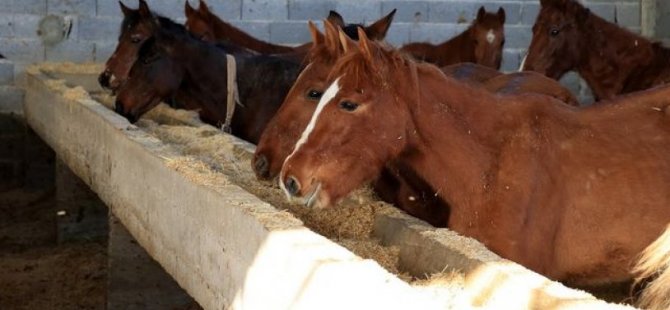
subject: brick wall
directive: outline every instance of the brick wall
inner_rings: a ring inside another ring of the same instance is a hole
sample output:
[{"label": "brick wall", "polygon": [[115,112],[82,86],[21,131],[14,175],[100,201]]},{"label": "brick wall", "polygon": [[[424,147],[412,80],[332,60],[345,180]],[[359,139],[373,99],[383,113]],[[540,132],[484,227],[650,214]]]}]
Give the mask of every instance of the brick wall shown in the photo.
[{"label": "brick wall", "polygon": [[[388,40],[395,45],[415,41],[441,42],[465,29],[481,4],[489,10],[496,10],[500,6],[505,8],[507,17],[506,28],[506,43],[502,70],[512,70],[517,69],[521,58],[531,39],[531,28],[539,8],[539,0],[428,0],[424,1],[404,0],[207,0],[214,12],[257,37],[277,43],[296,44],[309,40],[309,34],[305,23],[306,19],[321,20],[331,8],[339,11],[348,22],[368,22],[377,19],[394,8],[398,9],[395,21],[389,32]],[[27,63],[45,61],[103,62],[114,49],[121,18],[121,14],[116,0],[0,0],[0,52],[16,63],[15,74],[19,78]],[[598,15],[635,31],[640,31],[640,0],[588,0],[583,2]],[[68,37],[60,43],[50,46],[43,44],[38,33],[38,26],[43,17],[50,14],[62,16],[71,27]],[[183,21],[184,0],[149,0],[150,7],[161,14]],[[577,78],[569,76],[565,81],[577,92],[584,92]],[[0,63],[0,81],[9,78],[5,74]],[[128,5],[136,8],[137,0],[123,0]],[[194,6],[198,1],[190,0]]]}]

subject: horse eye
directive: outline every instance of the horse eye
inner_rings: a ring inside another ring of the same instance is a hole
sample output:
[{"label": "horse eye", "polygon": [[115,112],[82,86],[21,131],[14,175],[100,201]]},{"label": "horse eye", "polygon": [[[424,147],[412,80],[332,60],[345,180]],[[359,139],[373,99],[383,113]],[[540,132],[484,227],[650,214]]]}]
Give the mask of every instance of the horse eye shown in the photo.
[{"label": "horse eye", "polygon": [[555,28],[552,28],[550,31],[550,35],[553,36],[557,36],[559,33],[560,32],[559,29]]},{"label": "horse eye", "polygon": [[355,111],[358,107],[359,106],[358,104],[347,101],[341,101],[339,105],[340,108],[346,111],[351,112]]},{"label": "horse eye", "polygon": [[139,43],[141,40],[141,38],[137,37],[131,37],[131,42],[135,44]]},{"label": "horse eye", "polygon": [[311,100],[319,100],[323,94],[322,92],[315,90],[309,90],[307,94],[307,98]]}]

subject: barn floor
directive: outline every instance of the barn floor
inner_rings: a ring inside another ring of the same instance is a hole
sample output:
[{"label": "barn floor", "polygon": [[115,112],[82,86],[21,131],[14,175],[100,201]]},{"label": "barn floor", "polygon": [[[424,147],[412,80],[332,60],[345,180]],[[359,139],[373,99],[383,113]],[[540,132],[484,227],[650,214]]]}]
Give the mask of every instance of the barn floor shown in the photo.
[{"label": "barn floor", "polygon": [[0,309],[104,309],[106,301],[107,261],[107,241],[101,239],[58,244],[56,218],[56,193],[54,183],[54,156],[50,149],[19,121],[2,115],[0,119],[4,136],[11,132],[16,143],[2,141],[2,147],[12,152],[15,158],[21,160],[12,162],[3,157],[4,168],[11,167],[15,169],[0,169],[0,271]]}]

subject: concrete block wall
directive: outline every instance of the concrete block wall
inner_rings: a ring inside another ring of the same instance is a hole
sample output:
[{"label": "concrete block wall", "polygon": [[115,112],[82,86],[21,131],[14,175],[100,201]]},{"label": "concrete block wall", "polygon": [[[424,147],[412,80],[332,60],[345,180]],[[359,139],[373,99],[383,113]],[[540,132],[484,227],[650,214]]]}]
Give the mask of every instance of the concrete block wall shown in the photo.
[{"label": "concrete block wall", "polygon": [[[394,8],[398,9],[395,21],[389,32],[388,41],[397,45],[417,41],[441,42],[464,30],[474,17],[479,6],[483,5],[489,10],[497,10],[499,6],[505,8],[507,17],[506,28],[506,43],[502,70],[510,71],[517,69],[531,38],[531,28],[539,9],[539,0],[333,0],[208,0],[211,9],[222,17],[261,39],[278,43],[297,44],[310,40],[305,20],[322,20],[332,8],[341,13],[347,22],[371,22]],[[104,62],[115,48],[121,16],[117,1],[113,0],[0,0],[0,52],[15,62],[16,77],[20,78],[26,63],[46,61]],[[634,31],[640,31],[640,0],[581,0],[596,13]],[[64,40],[52,46],[43,44],[37,26],[46,15],[62,16],[70,28]],[[184,0],[148,0],[151,7],[157,12],[180,21],[184,20],[183,12]],[[137,7],[137,0],[123,0],[128,6]],[[0,67],[0,82],[4,78]],[[580,85],[570,85],[580,91]],[[197,0],[190,0],[193,5],[197,5]],[[575,78],[566,79],[574,84]]]}]

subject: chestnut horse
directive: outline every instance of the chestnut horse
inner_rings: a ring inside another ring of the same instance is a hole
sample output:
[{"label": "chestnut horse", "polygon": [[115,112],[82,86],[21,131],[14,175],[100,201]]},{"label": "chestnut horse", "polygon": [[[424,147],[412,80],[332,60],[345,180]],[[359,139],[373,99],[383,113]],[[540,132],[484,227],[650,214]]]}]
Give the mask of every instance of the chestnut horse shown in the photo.
[{"label": "chestnut horse", "polygon": [[139,58],[132,67],[128,79],[119,89],[116,101],[116,111],[132,122],[159,103],[174,97],[188,109],[197,109],[202,120],[218,127],[225,123],[228,112],[227,99],[228,92],[227,75],[228,68],[227,53],[235,58],[237,77],[236,81],[241,104],[237,105],[231,119],[231,133],[245,140],[256,143],[270,118],[274,115],[300,70],[299,64],[269,55],[257,55],[245,49],[230,45],[215,45],[194,38],[183,26],[176,24],[164,28],[155,18],[150,18],[148,22],[153,21],[155,29],[151,38],[144,43],[139,52]]},{"label": "chestnut horse", "polygon": [[[324,21],[326,35],[321,34],[310,22],[310,30],[314,43],[306,59],[309,64],[300,75],[286,97],[275,117],[271,120],[261,138],[252,161],[252,165],[258,177],[262,179],[272,179],[280,172],[281,165],[292,149],[308,122],[317,102],[325,89],[324,82],[331,67],[342,52],[336,27],[328,21]],[[444,202],[435,197],[426,184],[409,169],[400,165],[388,165],[381,176],[373,183],[376,192],[383,200],[394,204],[407,212],[436,226],[442,227],[446,225],[447,215]],[[517,73],[506,75],[489,68],[469,63],[463,63],[445,67],[444,71],[458,76],[459,79],[473,83],[494,92],[530,92],[547,93],[551,95],[550,91],[568,96],[570,93],[557,82],[536,73]],[[485,79],[492,79],[489,83]]]},{"label": "chestnut horse", "polygon": [[[185,3],[186,27],[191,32],[197,37],[210,42],[229,42],[265,54],[292,53],[296,53],[302,57],[306,54],[310,47],[311,43],[306,43],[296,47],[292,47],[272,44],[257,39],[226,22],[210,11],[204,0],[200,0],[198,10],[194,9],[187,0]],[[396,10],[394,10],[379,20],[368,26],[357,24],[346,24],[342,16],[338,13],[334,11],[330,11],[327,20],[344,29],[346,33],[357,41],[357,27],[363,27],[369,38],[376,40],[382,40],[384,39],[394,17]]]},{"label": "chestnut horse", "polygon": [[502,59],[502,51],[505,40],[504,33],[505,11],[501,7],[496,14],[486,12],[483,6],[479,9],[476,18],[470,27],[457,36],[449,40],[438,45],[434,45],[429,43],[413,43],[403,46],[401,50],[411,55],[416,59],[432,63],[440,67],[462,62],[470,62],[479,64],[499,70]]},{"label": "chestnut horse", "polygon": [[[299,140],[283,164],[279,184],[287,194],[311,207],[328,207],[364,183],[375,178],[389,162],[406,164],[429,184],[450,207],[448,227],[463,235],[475,238],[500,255],[556,280],[579,286],[625,281],[632,278],[631,267],[639,254],[661,234],[670,220],[670,161],[666,158],[670,148],[670,86],[619,98],[606,105],[576,109],[551,98],[532,94],[501,96],[482,91],[447,77],[434,66],[414,62],[396,51],[383,49],[360,33],[359,45],[341,35],[345,54],[338,59],[326,81],[327,87]],[[668,254],[669,243],[662,254]]]},{"label": "chestnut horse", "polygon": [[670,49],[662,47],[660,43],[653,42],[607,21],[591,12],[577,1],[569,0],[541,0],[541,9],[533,28],[533,36],[523,70],[534,70],[554,79],[558,79],[567,72],[572,70],[576,71],[585,79],[598,100],[609,99],[621,94],[642,90],[670,81]]}]

